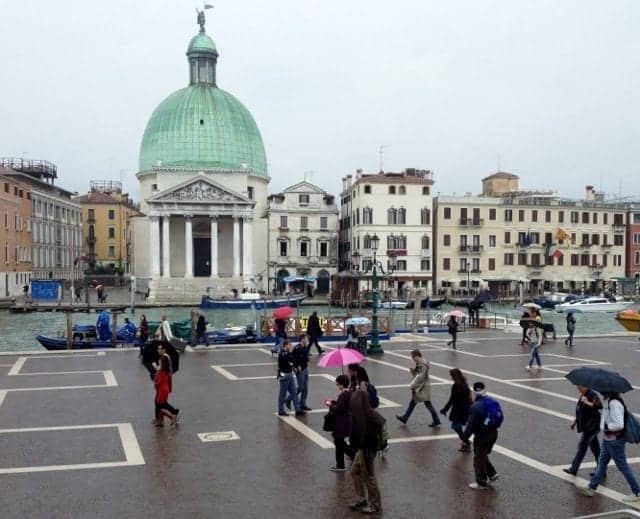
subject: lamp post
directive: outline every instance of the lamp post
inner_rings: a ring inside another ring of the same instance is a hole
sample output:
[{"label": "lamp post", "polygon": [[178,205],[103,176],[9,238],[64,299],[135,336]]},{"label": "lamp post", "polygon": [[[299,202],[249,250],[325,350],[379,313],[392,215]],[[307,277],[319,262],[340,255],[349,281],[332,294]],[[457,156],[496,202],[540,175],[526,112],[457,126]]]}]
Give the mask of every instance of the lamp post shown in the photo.
[{"label": "lamp post", "polygon": [[[380,345],[379,338],[378,316],[377,312],[378,308],[378,290],[379,274],[385,275],[390,274],[392,269],[387,274],[382,264],[377,258],[377,251],[380,239],[375,233],[370,241],[373,252],[373,261],[370,267],[361,271],[358,275],[364,276],[371,272],[372,276],[372,303],[373,307],[372,316],[372,338],[370,347],[367,354],[380,354],[384,353]],[[352,256],[354,267],[358,271],[360,256],[358,252],[354,252]]]},{"label": "lamp post", "polygon": [[465,266],[467,277],[467,295],[470,299],[471,295],[470,278],[470,266],[468,260],[465,264]]}]

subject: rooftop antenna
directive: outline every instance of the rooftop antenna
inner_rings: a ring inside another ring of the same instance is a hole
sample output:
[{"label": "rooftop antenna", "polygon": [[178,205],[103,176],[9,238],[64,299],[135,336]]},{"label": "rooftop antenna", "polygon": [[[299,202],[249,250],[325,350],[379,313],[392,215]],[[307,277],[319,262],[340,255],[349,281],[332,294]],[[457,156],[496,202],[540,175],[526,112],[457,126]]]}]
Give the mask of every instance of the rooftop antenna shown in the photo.
[{"label": "rooftop antenna", "polygon": [[384,172],[383,167],[384,150],[390,147],[390,145],[385,145],[383,144],[379,146],[379,157],[380,155],[379,162],[379,171],[380,173]]}]

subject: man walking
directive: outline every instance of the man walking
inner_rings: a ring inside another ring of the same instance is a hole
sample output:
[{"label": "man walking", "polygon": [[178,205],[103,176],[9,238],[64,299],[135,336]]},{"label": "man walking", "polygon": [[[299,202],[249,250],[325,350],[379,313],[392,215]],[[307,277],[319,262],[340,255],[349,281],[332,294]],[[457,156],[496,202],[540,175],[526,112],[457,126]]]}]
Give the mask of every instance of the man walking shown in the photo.
[{"label": "man walking", "polygon": [[324,352],[318,342],[323,333],[322,329],[320,325],[319,318],[315,310],[311,315],[308,320],[307,331],[309,338],[309,344],[311,348],[314,344],[319,356]]},{"label": "man walking", "polygon": [[[301,334],[299,343],[292,349],[291,356],[297,383],[297,393],[299,396],[299,402],[300,408],[304,411],[312,411],[306,404],[308,394],[309,376],[309,372],[308,368],[310,349],[306,334]],[[291,397],[287,401],[287,407],[291,410]]]},{"label": "man walking", "polygon": [[454,350],[456,350],[457,338],[457,333],[459,325],[454,315],[450,315],[449,319],[447,323],[448,331],[451,337],[451,340],[447,342],[447,346],[452,345]]},{"label": "man walking", "polygon": [[283,347],[278,356],[278,372],[277,377],[279,381],[278,412],[279,416],[288,416],[288,413],[285,411],[284,406],[287,399],[287,393],[292,401],[294,406],[296,416],[302,416],[307,413],[301,409],[297,394],[296,384],[293,373],[294,369],[293,359],[291,352],[292,349],[290,340],[285,339]]},{"label": "man walking", "polygon": [[485,385],[481,382],[476,382],[473,386],[475,401],[471,408],[470,415],[464,434],[467,443],[472,435],[474,437],[473,442],[475,481],[469,484],[469,487],[475,490],[484,490],[488,488],[489,483],[497,481],[499,476],[488,457],[498,437],[498,429],[502,422],[503,416],[498,402],[487,396]]},{"label": "man walking", "polygon": [[567,339],[564,341],[566,346],[573,347],[573,338],[575,330],[576,320],[572,312],[568,312],[566,319],[566,324],[568,335]]},{"label": "man walking", "polygon": [[431,427],[437,427],[441,425],[440,419],[431,402],[431,387],[429,377],[429,363],[424,361],[420,350],[416,349],[410,353],[415,364],[409,369],[413,379],[410,384],[410,388],[412,397],[404,414],[405,415],[396,415],[397,419],[404,424],[406,424],[418,402],[423,402],[425,406],[430,413],[432,418],[432,423],[428,425]]},{"label": "man walking", "polygon": [[581,438],[578,445],[578,450],[569,469],[563,469],[563,471],[574,476],[577,474],[588,448],[590,448],[597,462],[599,458],[601,449],[598,439],[598,433],[600,429],[600,410],[602,406],[599,398],[595,392],[583,386],[577,386],[580,397],[577,403],[575,413],[575,419],[571,425],[572,430],[577,429],[577,432],[582,434]]}]

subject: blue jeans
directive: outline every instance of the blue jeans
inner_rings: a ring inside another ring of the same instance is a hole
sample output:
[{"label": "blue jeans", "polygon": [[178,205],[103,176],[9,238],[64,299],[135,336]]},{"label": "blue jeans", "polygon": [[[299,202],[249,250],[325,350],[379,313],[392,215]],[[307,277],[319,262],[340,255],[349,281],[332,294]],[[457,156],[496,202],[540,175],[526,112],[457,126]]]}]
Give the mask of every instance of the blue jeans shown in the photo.
[{"label": "blue jeans", "polygon": [[[437,413],[430,401],[425,401],[424,404],[427,409],[430,413],[432,417],[433,424],[440,424],[441,422]],[[404,421],[408,420],[416,406],[416,402],[412,399],[409,404],[407,409],[403,417]]]},{"label": "blue jeans", "polygon": [[297,395],[296,383],[292,373],[288,373],[283,375],[279,380],[278,412],[284,412],[284,406],[287,399],[287,392],[289,396],[288,398],[293,402],[295,411],[298,412],[301,410]]},{"label": "blue jeans", "polygon": [[279,354],[282,350],[284,343],[285,337],[283,336],[276,336],[275,345],[273,350],[272,351],[276,352]]},{"label": "blue jeans", "polygon": [[591,489],[595,490],[603,478],[606,473],[607,466],[612,458],[616,466],[624,476],[631,488],[632,493],[636,495],[640,493],[640,487],[632,471],[627,462],[625,451],[625,443],[624,439],[606,440],[602,441],[601,451],[596,471],[594,475],[591,479],[589,485]]},{"label": "blue jeans", "polygon": [[529,361],[529,367],[533,366],[534,361],[534,359],[538,366],[541,366],[541,362],[540,357],[538,351],[538,343],[536,342],[532,342],[531,345],[531,349]]},{"label": "blue jeans", "polygon": [[567,342],[569,346],[572,346],[573,343],[574,329],[568,329],[568,334]]},{"label": "blue jeans", "polygon": [[451,427],[458,435],[461,440],[462,441],[467,444],[469,443],[469,440],[464,437],[464,428],[466,424],[458,422],[452,422]]},{"label": "blue jeans", "polygon": [[[300,407],[303,408],[306,406],[306,401],[308,394],[309,371],[307,367],[302,371],[296,372],[297,390],[297,394],[300,395],[299,398]],[[289,405],[291,401],[291,398],[287,398],[287,404]]]},{"label": "blue jeans", "polygon": [[570,468],[571,472],[577,473],[589,447],[596,458],[596,462],[598,462],[601,451],[600,444],[598,440],[598,430],[594,431],[583,431],[579,442],[577,451]]},{"label": "blue jeans", "polygon": [[209,345],[208,338],[205,331],[205,333],[197,335],[196,338],[194,346],[198,344],[202,344],[203,343],[208,346]]}]

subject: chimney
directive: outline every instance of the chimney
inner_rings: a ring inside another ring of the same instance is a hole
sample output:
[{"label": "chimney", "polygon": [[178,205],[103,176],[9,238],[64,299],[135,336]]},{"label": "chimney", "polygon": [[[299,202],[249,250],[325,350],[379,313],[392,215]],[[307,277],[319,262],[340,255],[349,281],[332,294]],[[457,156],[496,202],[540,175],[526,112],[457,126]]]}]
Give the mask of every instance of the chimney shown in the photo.
[{"label": "chimney", "polygon": [[585,200],[588,201],[594,201],[596,198],[596,193],[593,185],[587,185],[585,189],[586,189],[585,194]]}]

